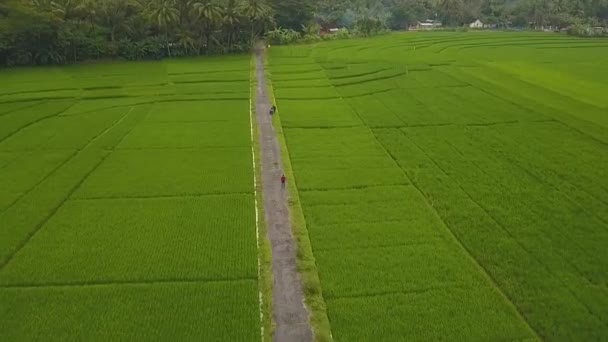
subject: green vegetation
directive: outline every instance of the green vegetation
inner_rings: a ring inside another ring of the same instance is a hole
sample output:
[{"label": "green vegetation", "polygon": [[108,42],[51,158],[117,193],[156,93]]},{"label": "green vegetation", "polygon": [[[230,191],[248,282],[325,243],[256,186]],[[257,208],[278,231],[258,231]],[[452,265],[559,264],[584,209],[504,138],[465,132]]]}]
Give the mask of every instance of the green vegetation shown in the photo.
[{"label": "green vegetation", "polygon": [[445,29],[467,29],[469,24],[480,18],[487,28],[500,29],[530,29],[545,30],[567,29],[568,34],[584,36],[599,36],[608,34],[608,0],[325,0],[3,0],[0,4],[0,66],[40,64],[60,64],[96,59],[156,60],[168,57],[231,53],[249,51],[253,41],[263,36],[272,44],[287,44],[299,41],[306,42],[374,35],[392,30],[407,29],[427,20],[442,21]]},{"label": "green vegetation", "polygon": [[[604,340],[608,335],[608,153],[608,68],[602,60],[608,53],[608,40],[535,33],[435,33],[397,34],[270,49],[268,63],[269,91],[279,110],[274,117],[290,191],[289,206],[298,245],[298,265],[317,341],[398,340]],[[251,116],[255,84],[251,62],[245,55],[126,63],[114,62],[0,70],[0,106],[0,317],[2,334],[9,340],[68,340],[149,339],[270,341],[273,328],[271,255],[263,215],[255,209],[263,202],[255,115]]]},{"label": "green vegetation", "polygon": [[608,158],[608,99],[608,69],[602,59],[608,52],[608,40],[590,40],[550,34],[526,33],[420,33],[388,35],[372,39],[326,42],[311,46],[273,47],[270,52],[269,71],[280,112],[280,122],[297,188],[298,202],[304,214],[299,230],[308,232],[312,254],[305,256],[316,266],[334,340],[530,340],[604,340],[608,335],[608,214]]},{"label": "green vegetation", "polygon": [[143,337],[164,340],[176,339],[185,340],[215,340],[254,341],[259,340],[259,329],[251,328],[258,325],[256,282],[243,280],[227,282],[192,282],[160,283],[152,285],[137,284],[117,286],[94,285],[96,286],[9,288],[1,291],[2,315],[7,318],[3,323],[3,336],[8,340],[53,340],[62,341],[79,337],[102,340],[119,339],[139,339]]},{"label": "green vegetation", "polygon": [[257,242],[254,179],[250,118],[250,67],[247,55],[220,58],[169,60],[163,62],[90,64],[55,68],[29,68],[0,70],[0,250],[0,327],[6,340],[62,340],[155,339],[252,341],[271,338],[270,294],[269,248],[264,233]]}]

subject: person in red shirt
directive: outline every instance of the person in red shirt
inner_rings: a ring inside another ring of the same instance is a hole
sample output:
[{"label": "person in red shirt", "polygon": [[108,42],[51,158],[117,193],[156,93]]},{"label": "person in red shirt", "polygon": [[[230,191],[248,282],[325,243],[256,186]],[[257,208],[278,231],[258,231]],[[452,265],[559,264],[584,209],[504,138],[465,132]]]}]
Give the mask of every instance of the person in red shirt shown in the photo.
[{"label": "person in red shirt", "polygon": [[285,188],[286,180],[286,176],[283,174],[280,179],[281,180],[281,184],[282,188]]}]

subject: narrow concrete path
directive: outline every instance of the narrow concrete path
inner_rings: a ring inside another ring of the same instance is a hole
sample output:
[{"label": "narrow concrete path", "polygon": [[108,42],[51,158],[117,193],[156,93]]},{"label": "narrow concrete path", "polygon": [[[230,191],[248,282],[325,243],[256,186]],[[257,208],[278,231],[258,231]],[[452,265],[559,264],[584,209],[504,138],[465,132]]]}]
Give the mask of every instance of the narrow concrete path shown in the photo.
[{"label": "narrow concrete path", "polygon": [[282,188],[280,180],[283,173],[280,147],[276,137],[269,111],[271,105],[267,92],[264,68],[264,56],[265,50],[263,45],[259,45],[255,48],[257,85],[256,96],[256,115],[258,127],[261,152],[261,165],[263,185],[265,216],[272,252],[272,266],[274,279],[273,290],[273,312],[276,325],[274,340],[278,342],[291,341],[312,341],[312,332],[309,321],[309,315],[305,307],[300,275],[297,271],[296,260],[296,244],[293,236],[288,206],[287,189]]}]

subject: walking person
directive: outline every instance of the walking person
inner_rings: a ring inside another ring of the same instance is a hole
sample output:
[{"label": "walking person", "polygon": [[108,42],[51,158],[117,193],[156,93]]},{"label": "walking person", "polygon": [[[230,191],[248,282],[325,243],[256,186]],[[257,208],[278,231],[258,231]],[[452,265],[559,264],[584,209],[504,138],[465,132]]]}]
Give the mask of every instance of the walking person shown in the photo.
[{"label": "walking person", "polygon": [[281,185],[282,189],[284,189],[286,184],[286,176],[283,174],[280,179],[281,181]]},{"label": "walking person", "polygon": [[274,105],[270,108],[269,113],[271,116],[276,112],[276,106]]}]

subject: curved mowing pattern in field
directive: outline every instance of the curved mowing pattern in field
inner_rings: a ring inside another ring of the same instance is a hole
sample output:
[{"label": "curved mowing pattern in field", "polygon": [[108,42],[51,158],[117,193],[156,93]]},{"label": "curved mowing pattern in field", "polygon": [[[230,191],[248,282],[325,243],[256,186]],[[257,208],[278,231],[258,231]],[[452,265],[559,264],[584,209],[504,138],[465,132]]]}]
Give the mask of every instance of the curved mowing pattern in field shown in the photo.
[{"label": "curved mowing pattern in field", "polygon": [[[608,41],[579,39],[552,34],[462,33],[394,34],[377,38],[321,43],[312,48],[299,46],[272,48],[271,71],[281,117],[335,340],[502,340],[506,339],[601,340],[608,338],[608,115],[608,67],[601,62],[608,53]],[[289,68],[296,70],[295,60],[305,65],[295,81],[286,81]],[[296,81],[299,99],[295,100],[287,86]],[[318,99],[319,84],[330,99]],[[314,64],[323,69],[323,80]]]},{"label": "curved mowing pattern in field", "polygon": [[0,103],[0,308],[1,335],[7,340],[153,340],[254,341],[260,339],[260,323],[253,177],[249,115],[249,58],[243,56],[218,59],[79,65],[62,68],[1,70]]}]

